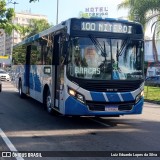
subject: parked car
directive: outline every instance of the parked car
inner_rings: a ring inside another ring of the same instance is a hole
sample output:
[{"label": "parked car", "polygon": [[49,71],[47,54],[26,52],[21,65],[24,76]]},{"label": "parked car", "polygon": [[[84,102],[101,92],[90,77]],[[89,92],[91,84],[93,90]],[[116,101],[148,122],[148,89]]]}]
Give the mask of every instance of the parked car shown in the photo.
[{"label": "parked car", "polygon": [[160,75],[155,76],[147,77],[145,83],[146,86],[160,86]]},{"label": "parked car", "polygon": [[1,81],[10,81],[11,79],[9,75],[6,71],[2,70],[0,70],[0,77]]}]

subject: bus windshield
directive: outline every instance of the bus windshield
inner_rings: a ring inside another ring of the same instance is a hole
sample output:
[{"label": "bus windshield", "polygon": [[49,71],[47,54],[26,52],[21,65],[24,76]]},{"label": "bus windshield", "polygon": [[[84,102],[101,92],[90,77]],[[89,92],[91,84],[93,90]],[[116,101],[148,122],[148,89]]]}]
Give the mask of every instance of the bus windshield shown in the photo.
[{"label": "bus windshield", "polygon": [[139,40],[123,39],[100,38],[96,38],[92,36],[88,36],[87,38],[85,37],[77,37],[71,38],[70,43],[68,61],[68,65],[67,70],[68,75],[77,78],[85,79],[100,80],[135,80],[142,79],[143,77],[143,41]]}]

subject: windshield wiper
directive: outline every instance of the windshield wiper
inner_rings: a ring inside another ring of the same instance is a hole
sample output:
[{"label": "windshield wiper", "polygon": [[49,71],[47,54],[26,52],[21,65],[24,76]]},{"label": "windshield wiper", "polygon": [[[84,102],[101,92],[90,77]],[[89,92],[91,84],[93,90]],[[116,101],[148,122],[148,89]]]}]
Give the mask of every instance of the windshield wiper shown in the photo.
[{"label": "windshield wiper", "polygon": [[94,36],[90,34],[89,37],[97,49],[101,51],[101,55],[106,58],[107,54],[106,53],[105,41],[104,44],[104,49],[99,42]]},{"label": "windshield wiper", "polygon": [[130,39],[128,38],[125,40],[124,40],[122,44],[120,49],[118,49],[119,48],[118,43],[117,41],[117,44],[117,57],[121,56],[123,52],[123,51],[128,44],[130,43]]}]

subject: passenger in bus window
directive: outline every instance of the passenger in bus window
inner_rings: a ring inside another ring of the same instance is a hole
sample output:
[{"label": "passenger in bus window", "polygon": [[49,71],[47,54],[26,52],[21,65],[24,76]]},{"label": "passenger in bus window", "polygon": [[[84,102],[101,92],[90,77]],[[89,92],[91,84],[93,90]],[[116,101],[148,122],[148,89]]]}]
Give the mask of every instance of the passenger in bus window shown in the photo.
[{"label": "passenger in bus window", "polygon": [[87,47],[85,50],[85,59],[88,65],[88,67],[97,67],[96,56],[96,49],[93,47]]}]

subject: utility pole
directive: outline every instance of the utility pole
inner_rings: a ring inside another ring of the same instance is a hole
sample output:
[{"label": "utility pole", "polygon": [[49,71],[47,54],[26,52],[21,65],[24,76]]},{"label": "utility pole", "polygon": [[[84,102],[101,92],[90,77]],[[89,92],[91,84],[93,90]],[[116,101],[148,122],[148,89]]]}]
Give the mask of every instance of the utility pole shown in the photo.
[{"label": "utility pole", "polygon": [[15,10],[15,5],[20,3],[14,2],[11,3],[14,4],[14,12]]},{"label": "utility pole", "polygon": [[58,18],[59,6],[59,0],[57,0],[57,13],[56,24],[58,24]]},{"label": "utility pole", "polygon": [[[14,30],[13,28],[12,36],[12,40],[11,53],[10,57],[11,61],[12,61],[13,48],[15,40],[14,42]],[[16,13],[15,9],[15,5],[18,4],[20,4],[14,1],[13,3],[11,0],[10,4],[11,2],[14,6],[14,12]],[[14,21],[13,19],[13,23],[14,25]],[[12,62],[10,63],[12,64]]]},{"label": "utility pole", "polygon": [[[15,11],[15,5],[20,3],[15,2],[11,2],[14,6],[14,13]],[[14,47],[14,30],[13,28],[13,33],[12,38],[13,36],[13,43],[12,41]],[[14,25],[14,20],[13,23]]]}]

